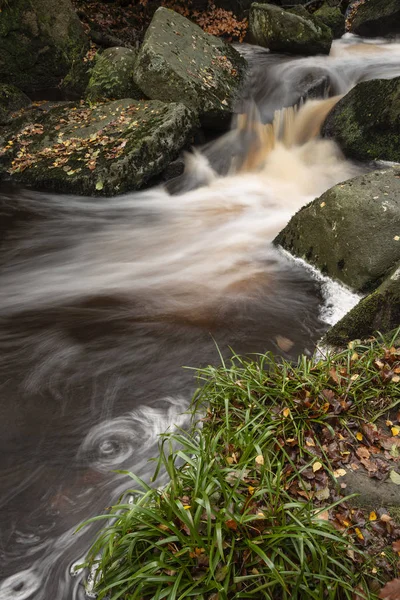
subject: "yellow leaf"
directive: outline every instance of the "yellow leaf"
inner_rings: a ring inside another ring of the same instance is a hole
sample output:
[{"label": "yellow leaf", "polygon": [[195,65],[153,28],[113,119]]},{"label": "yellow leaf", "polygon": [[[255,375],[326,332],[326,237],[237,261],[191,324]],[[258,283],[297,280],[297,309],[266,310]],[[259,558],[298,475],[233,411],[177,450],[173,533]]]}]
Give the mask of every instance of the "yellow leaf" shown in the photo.
[{"label": "yellow leaf", "polygon": [[394,423],[390,420],[386,420],[386,422],[385,422],[387,426],[392,426],[393,424]]},{"label": "yellow leaf", "polygon": [[264,457],[262,455],[258,455],[255,460],[255,462],[259,465],[264,465]]},{"label": "yellow leaf", "polygon": [[227,456],[229,457],[226,457],[226,460],[228,464],[232,464],[234,461],[234,460],[231,456]]},{"label": "yellow leaf", "polygon": [[318,462],[316,462],[312,465],[313,471],[314,472],[316,472],[322,468],[322,463],[321,463],[317,461]]},{"label": "yellow leaf", "polygon": [[400,432],[400,429],[396,428],[398,427],[392,427],[391,430],[392,436],[398,436]]},{"label": "yellow leaf", "polygon": [[183,508],[186,510],[188,510],[192,507],[189,505],[183,505]]},{"label": "yellow leaf", "polygon": [[336,469],[333,473],[336,478],[343,477],[345,474],[346,476],[346,470],[342,468]]},{"label": "yellow leaf", "polygon": [[394,376],[393,376],[391,381],[395,383],[398,383],[400,380],[400,376],[396,375]]},{"label": "yellow leaf", "polygon": [[357,432],[356,436],[357,440],[361,441],[363,440],[363,436],[361,432]]},{"label": "yellow leaf", "polygon": [[370,511],[369,520],[371,521],[375,521],[377,520],[377,516],[375,512],[373,510],[371,513]]},{"label": "yellow leaf", "polygon": [[351,380],[354,381],[356,381],[360,376],[359,374],[355,374],[351,376]]},{"label": "yellow leaf", "polygon": [[250,486],[249,485],[248,490],[249,494],[252,495],[254,494],[255,488],[256,487]]},{"label": "yellow leaf", "polygon": [[355,530],[355,532],[357,536],[360,540],[364,540],[364,538],[363,534],[362,534],[360,529],[356,527]]},{"label": "yellow leaf", "polygon": [[290,410],[289,408],[285,408],[283,411],[283,415],[286,419],[290,414]]}]

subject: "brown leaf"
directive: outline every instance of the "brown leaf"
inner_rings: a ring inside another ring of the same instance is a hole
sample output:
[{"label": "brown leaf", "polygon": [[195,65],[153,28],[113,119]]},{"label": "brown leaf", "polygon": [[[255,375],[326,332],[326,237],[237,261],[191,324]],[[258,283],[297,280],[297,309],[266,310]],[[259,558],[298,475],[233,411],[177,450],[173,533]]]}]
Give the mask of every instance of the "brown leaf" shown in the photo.
[{"label": "brown leaf", "polygon": [[369,459],[370,457],[370,453],[366,447],[364,446],[360,446],[356,451],[357,456],[361,459]]},{"label": "brown leaf", "polygon": [[392,549],[396,552],[400,552],[400,540],[396,540],[396,541],[392,543]]},{"label": "brown leaf", "polygon": [[379,597],[382,600],[400,600],[400,579],[394,579],[385,585],[380,592]]},{"label": "brown leaf", "polygon": [[228,528],[235,531],[238,529],[237,522],[233,519],[229,519],[231,520],[227,520],[225,523]]},{"label": "brown leaf", "polygon": [[338,384],[339,382],[339,377],[335,369],[333,367],[329,372],[330,377],[332,378],[334,382]]}]

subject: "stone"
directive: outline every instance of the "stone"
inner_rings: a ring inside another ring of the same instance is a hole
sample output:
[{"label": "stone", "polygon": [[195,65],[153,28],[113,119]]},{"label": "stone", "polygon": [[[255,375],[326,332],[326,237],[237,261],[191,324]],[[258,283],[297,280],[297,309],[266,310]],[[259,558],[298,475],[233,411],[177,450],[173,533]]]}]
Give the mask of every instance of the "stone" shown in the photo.
[{"label": "stone", "polygon": [[368,0],[357,4],[353,11],[350,7],[350,14],[348,20],[349,30],[358,35],[368,37],[387,36],[387,35],[400,33],[400,4],[399,0]]},{"label": "stone", "polygon": [[92,102],[104,100],[128,98],[143,99],[144,95],[135,83],[133,77],[136,60],[136,53],[133,49],[122,47],[111,47],[96,55],[94,64],[86,91],[86,98]]},{"label": "stone", "polygon": [[332,41],[332,32],[324,23],[311,15],[303,7],[299,7],[295,10],[286,10],[271,4],[253,3],[250,11],[249,24],[250,35],[253,42],[261,46],[266,47],[273,51],[307,55],[322,54],[329,54]]},{"label": "stone", "polygon": [[392,79],[378,79],[359,83],[339,101],[329,114],[322,128],[322,135],[335,139],[347,157],[363,161],[382,160],[400,162],[400,77]]},{"label": "stone", "polygon": [[135,83],[149,98],[162,100],[168,102],[181,102],[200,116],[203,122],[212,121],[216,124],[229,118],[233,111],[245,73],[246,62],[234,48],[220,39],[206,33],[202,29],[174,11],[161,7],[156,12],[147,31],[137,59],[134,76]]},{"label": "stone", "polygon": [[14,85],[29,95],[33,93],[42,93],[57,89],[60,82],[66,76],[75,60],[80,60],[89,46],[83,27],[74,11],[70,0],[12,0],[12,2],[5,2],[0,13],[0,81]]},{"label": "stone", "polygon": [[345,32],[345,18],[338,6],[330,6],[327,1],[323,4],[316,12],[315,10],[314,16],[321,20],[323,23],[331,29],[333,37],[336,38],[340,38]]},{"label": "stone", "polygon": [[383,334],[387,334],[400,326],[400,262],[390,276],[371,294],[364,298],[336,324],[329,330],[325,336],[324,341],[330,345],[339,346],[346,346],[349,341],[356,339],[365,339],[373,335],[378,331]]},{"label": "stone", "polygon": [[25,116],[25,122],[18,119],[0,133],[0,152],[1,162],[11,181],[36,188],[85,195],[112,195],[140,188],[160,174],[179,154],[182,148],[190,144],[193,131],[198,125],[196,115],[182,104],[166,104],[159,101],[136,101],[132,99],[124,99],[89,107],[83,104],[63,103]]},{"label": "stone", "polygon": [[359,292],[368,292],[378,287],[400,260],[400,168],[392,168],[384,170],[371,172],[354,178],[333,187],[299,211],[277,237],[275,242],[291,253],[304,259],[331,277],[340,281]]},{"label": "stone", "polygon": [[31,103],[30,99],[26,95],[13,85],[0,84],[0,125],[5,125],[11,121],[11,114],[30,105]]}]

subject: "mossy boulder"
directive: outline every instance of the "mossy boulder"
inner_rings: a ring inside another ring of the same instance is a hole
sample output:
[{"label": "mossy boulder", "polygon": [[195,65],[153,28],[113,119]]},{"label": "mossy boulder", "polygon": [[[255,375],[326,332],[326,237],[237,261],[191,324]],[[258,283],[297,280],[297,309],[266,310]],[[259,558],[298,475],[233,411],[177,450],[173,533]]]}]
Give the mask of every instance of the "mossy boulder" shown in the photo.
[{"label": "mossy boulder", "polygon": [[231,115],[244,77],[246,62],[233,47],[227,44],[222,40],[206,33],[202,29],[174,11],[161,7],[156,12],[146,33],[143,44],[138,54],[134,75],[134,80],[139,87],[149,98],[162,100],[168,102],[181,102],[199,114],[203,121],[212,120],[215,124]]},{"label": "mossy boulder", "polygon": [[323,23],[331,29],[333,37],[336,38],[340,38],[345,32],[345,18],[338,6],[330,6],[327,1],[323,4],[316,12],[315,10],[314,16],[321,20]]},{"label": "mossy boulder", "polygon": [[332,137],[336,140],[347,157],[360,160],[373,160],[378,159],[396,162],[400,162],[400,77],[388,80],[384,79],[367,81],[357,84],[345,97],[341,99],[329,114],[322,129],[323,136]]},{"label": "mossy boulder", "polygon": [[0,137],[0,159],[12,181],[29,185],[35,188],[87,195],[103,194],[110,195],[141,188],[150,180],[161,173],[169,163],[177,157],[181,149],[190,143],[193,130],[197,125],[196,115],[182,104],[166,104],[159,101],[140,102],[130,99],[109,102],[92,107],[82,104],[65,103],[26,115],[23,123],[18,119],[2,131]]},{"label": "mossy boulder", "polygon": [[86,52],[88,43],[83,27],[74,11],[70,0],[14,0],[4,3],[0,15],[0,81],[15,85],[26,93],[43,93],[55,89],[71,68],[72,64]]},{"label": "mossy boulder", "polygon": [[294,11],[285,10],[272,4],[253,3],[250,10],[249,27],[250,35],[253,42],[274,51],[285,52],[304,55],[325,54],[329,53],[332,41],[332,32],[323,22],[311,15],[302,7]]},{"label": "mossy boulder", "polygon": [[274,241],[293,254],[302,258],[318,268],[324,273],[344,283],[357,291],[364,292],[371,291],[381,284],[396,264],[400,262],[400,169],[392,168],[363,175],[337,185],[299,211]]},{"label": "mossy boulder", "polygon": [[22,108],[29,106],[31,103],[30,99],[26,95],[13,85],[0,84],[0,125],[4,125],[10,122],[10,114]]},{"label": "mossy boulder", "polygon": [[349,21],[349,30],[357,35],[374,37],[400,33],[400,4],[399,0],[365,0],[358,4],[350,16]]},{"label": "mossy boulder", "polygon": [[105,50],[100,54],[96,55],[93,67],[86,91],[86,96],[88,100],[93,101],[128,98],[143,99],[144,95],[135,83],[133,77],[136,60],[136,53],[133,49],[122,47],[113,47]]},{"label": "mossy boulder", "polygon": [[378,331],[384,334],[388,333],[400,326],[400,262],[397,267],[393,272],[374,292],[363,299],[335,325],[328,331],[324,338],[327,344],[337,346],[345,346],[350,340],[357,339],[366,339]]}]

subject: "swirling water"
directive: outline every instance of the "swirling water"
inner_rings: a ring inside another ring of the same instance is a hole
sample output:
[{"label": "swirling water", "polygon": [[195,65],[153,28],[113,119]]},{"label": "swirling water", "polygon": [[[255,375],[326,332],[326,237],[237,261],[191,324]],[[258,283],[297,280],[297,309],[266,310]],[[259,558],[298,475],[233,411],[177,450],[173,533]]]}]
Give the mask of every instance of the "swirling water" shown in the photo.
[{"label": "swirling water", "polygon": [[243,102],[253,101],[252,115],[238,120],[236,129],[187,158],[187,172],[171,186],[103,200],[50,195],[3,187],[0,193],[0,210],[5,233],[0,244],[0,600],[77,600],[86,597],[81,575],[74,577],[72,566],[82,558],[96,530],[96,525],[74,532],[80,522],[103,511],[128,485],[126,477],[114,471],[127,468],[148,479],[154,467],[147,460],[157,453],[158,434],[170,427],[187,425],[185,410],[197,385],[193,371],[181,367],[218,363],[217,345],[224,355],[272,350],[293,356],[302,351],[312,351],[327,322],[334,322],[358,299],[350,292],[316,275],[272,246],[273,238],[297,209],[335,183],[362,171],[360,166],[346,162],[333,142],[317,138],[319,126],[336,99],[308,102],[297,111],[289,110],[275,115],[274,125],[265,127],[277,110],[295,103],[301,98],[305,76],[323,77],[331,96],[342,94],[361,79],[400,76],[400,44],[378,40],[362,41],[350,35],[335,43],[330,57],[293,58],[270,54],[261,48],[241,47],[251,66]]}]

